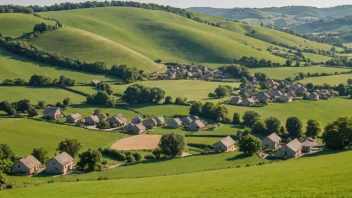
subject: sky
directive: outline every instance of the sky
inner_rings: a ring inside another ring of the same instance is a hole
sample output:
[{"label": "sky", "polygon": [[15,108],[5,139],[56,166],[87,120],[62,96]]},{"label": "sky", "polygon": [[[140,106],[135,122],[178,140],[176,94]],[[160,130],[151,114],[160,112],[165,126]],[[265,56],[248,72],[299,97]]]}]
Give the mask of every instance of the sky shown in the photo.
[{"label": "sky", "polygon": [[[167,5],[183,8],[194,7],[211,7],[222,8],[245,7],[254,7],[258,8],[267,7],[278,7],[292,5],[299,5],[319,7],[330,7],[340,5],[352,4],[352,0],[132,0],[137,2],[152,3]],[[56,3],[71,2],[81,2],[87,0],[0,0],[0,5],[10,4],[21,5],[51,5]]]}]

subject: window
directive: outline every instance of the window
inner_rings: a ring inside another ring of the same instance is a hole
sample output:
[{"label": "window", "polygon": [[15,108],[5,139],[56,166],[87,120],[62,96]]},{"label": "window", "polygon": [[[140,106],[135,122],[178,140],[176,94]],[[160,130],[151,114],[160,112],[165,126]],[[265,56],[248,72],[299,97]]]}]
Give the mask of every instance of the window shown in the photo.
[{"label": "window", "polygon": [[18,168],[20,168],[20,165],[18,165]]}]

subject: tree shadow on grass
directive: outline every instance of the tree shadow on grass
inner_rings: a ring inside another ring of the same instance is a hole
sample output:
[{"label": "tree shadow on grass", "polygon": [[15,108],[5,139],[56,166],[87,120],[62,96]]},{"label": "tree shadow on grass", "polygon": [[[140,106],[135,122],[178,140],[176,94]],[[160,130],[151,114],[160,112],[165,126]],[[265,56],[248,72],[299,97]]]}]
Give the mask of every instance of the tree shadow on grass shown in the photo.
[{"label": "tree shadow on grass", "polygon": [[239,154],[231,158],[225,159],[228,161],[232,161],[239,160],[252,157],[254,155],[250,155],[243,153],[241,154]]},{"label": "tree shadow on grass", "polygon": [[302,158],[306,158],[315,157],[327,155],[336,154],[345,152],[352,151],[352,148],[347,148],[349,149],[340,150],[336,150],[326,149],[319,152],[314,153],[310,154],[305,154],[307,155],[302,156]]}]

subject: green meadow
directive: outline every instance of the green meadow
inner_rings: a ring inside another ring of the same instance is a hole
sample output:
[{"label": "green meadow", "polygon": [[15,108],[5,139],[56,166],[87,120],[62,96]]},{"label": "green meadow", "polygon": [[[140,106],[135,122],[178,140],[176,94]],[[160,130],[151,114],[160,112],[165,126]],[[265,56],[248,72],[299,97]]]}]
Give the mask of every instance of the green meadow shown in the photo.
[{"label": "green meadow", "polygon": [[[174,132],[187,135],[193,135],[198,136],[196,135],[209,136],[214,136],[212,135],[223,136],[236,135],[238,130],[239,130],[243,129],[240,127],[236,127],[229,124],[222,124],[222,126],[217,128],[214,130],[196,131],[198,132],[190,131],[186,130],[185,128],[181,127],[177,129],[170,129],[159,127],[152,130],[151,130],[150,134],[163,134],[167,133]],[[205,137],[204,140],[207,140],[208,137]]]},{"label": "green meadow", "polygon": [[340,75],[326,76],[310,78],[307,78],[299,81],[302,83],[312,83],[315,85],[322,85],[325,83],[327,83],[331,85],[338,85],[342,83],[345,84],[347,84],[347,80],[350,79],[352,79],[352,74],[343,74],[345,75]]}]

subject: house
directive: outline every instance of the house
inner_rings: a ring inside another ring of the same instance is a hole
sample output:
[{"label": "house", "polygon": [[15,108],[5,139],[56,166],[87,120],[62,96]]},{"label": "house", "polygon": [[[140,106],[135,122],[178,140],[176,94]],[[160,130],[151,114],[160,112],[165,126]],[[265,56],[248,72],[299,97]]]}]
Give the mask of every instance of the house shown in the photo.
[{"label": "house", "polygon": [[127,120],[122,114],[120,114],[118,115],[112,116],[112,117],[108,119],[108,122],[111,124],[116,124],[116,126],[122,126],[126,125],[128,121]]},{"label": "house", "polygon": [[236,142],[229,136],[225,137],[227,138],[224,138],[218,142],[214,144],[214,151],[217,152],[229,152],[234,151],[236,150],[235,145]]},{"label": "house", "polygon": [[315,101],[319,100],[320,96],[316,93],[314,92],[310,94],[307,98],[309,100],[315,100]]},{"label": "house", "polygon": [[265,149],[277,149],[280,145],[282,139],[275,133],[272,133],[272,134],[266,137],[262,140],[262,148]]},{"label": "house", "polygon": [[100,113],[96,116],[100,119],[98,120],[103,120],[107,119],[107,116],[105,114],[101,113]]},{"label": "house", "polygon": [[91,83],[93,86],[97,86],[102,82],[99,80],[92,80]]},{"label": "house", "polygon": [[128,124],[125,128],[126,131],[131,134],[138,135],[146,132],[146,128],[143,124],[139,123],[140,124],[129,123],[131,124]]},{"label": "house", "polygon": [[206,127],[204,123],[200,120],[196,120],[189,124],[187,128],[189,129],[187,130],[194,131],[200,131],[205,129]]},{"label": "house", "polygon": [[283,93],[281,91],[277,90],[272,90],[272,92],[274,96],[278,96],[279,97],[283,95]]},{"label": "house", "polygon": [[85,124],[88,125],[93,126],[97,124],[100,120],[96,115],[90,115],[89,117],[85,118]]},{"label": "house", "polygon": [[157,126],[161,126],[165,124],[165,120],[163,116],[161,116],[153,118],[156,120],[157,124]]},{"label": "house", "polygon": [[292,98],[286,95],[282,95],[279,97],[279,101],[284,103],[288,103],[292,102]]},{"label": "house", "polygon": [[275,152],[274,156],[276,157],[283,158],[297,158],[301,156],[302,150],[302,146],[301,142],[297,139],[294,139],[286,145]]},{"label": "house", "polygon": [[250,106],[255,105],[255,100],[252,98],[246,98],[248,99],[244,99],[240,104],[240,105],[245,106]]},{"label": "house", "polygon": [[234,104],[239,104],[243,101],[242,100],[240,96],[232,96],[231,99],[231,103]]},{"label": "house", "polygon": [[274,88],[274,89],[278,87],[279,85],[279,83],[274,81],[275,80],[269,80],[267,84],[272,88]]},{"label": "house", "polygon": [[148,119],[144,121],[144,126],[149,129],[151,129],[157,126],[158,124],[159,123],[155,120],[157,119],[151,118]]},{"label": "house", "polygon": [[66,118],[66,122],[71,123],[76,123],[80,121],[81,119],[82,121],[82,116],[80,114],[76,113],[75,113],[73,114],[72,114],[67,117]]},{"label": "house", "polygon": [[40,162],[33,156],[31,155],[21,159],[12,166],[11,173],[14,174],[27,175],[31,175],[37,172],[40,168],[41,162]]},{"label": "house", "polygon": [[270,96],[268,93],[263,92],[258,94],[257,93],[256,98],[259,100],[264,100],[262,101],[269,100],[270,100],[271,97]]},{"label": "house", "polygon": [[132,119],[131,122],[135,124],[143,123],[141,122],[143,121],[141,117],[136,117]]},{"label": "house", "polygon": [[289,97],[294,98],[295,96],[295,95],[294,91],[288,91],[286,95]]},{"label": "house", "polygon": [[190,116],[190,118],[194,121],[199,120],[201,119],[197,116]]},{"label": "house", "polygon": [[193,122],[193,120],[189,117],[183,117],[185,118],[181,118],[182,124],[186,126],[187,126]]},{"label": "house", "polygon": [[73,170],[74,160],[68,153],[64,152],[60,154],[49,160],[46,165],[46,173],[51,174],[65,174]]},{"label": "house", "polygon": [[299,87],[296,91],[296,93],[299,95],[303,95],[306,91],[307,93],[307,89],[304,87]]},{"label": "house", "polygon": [[244,93],[245,93],[250,97],[254,96],[254,93],[251,91],[245,88],[242,92],[241,90],[241,94]]},{"label": "house", "polygon": [[168,128],[172,128],[174,129],[178,128],[182,125],[182,121],[178,118],[175,118],[168,120],[167,125]]},{"label": "house", "polygon": [[311,138],[307,137],[302,143],[302,152],[306,153],[310,153],[312,148],[319,146],[318,142],[315,140]]},{"label": "house", "polygon": [[63,111],[58,107],[48,107],[44,109],[43,113],[44,113],[43,117],[49,119],[58,119],[63,117],[64,115]]}]

